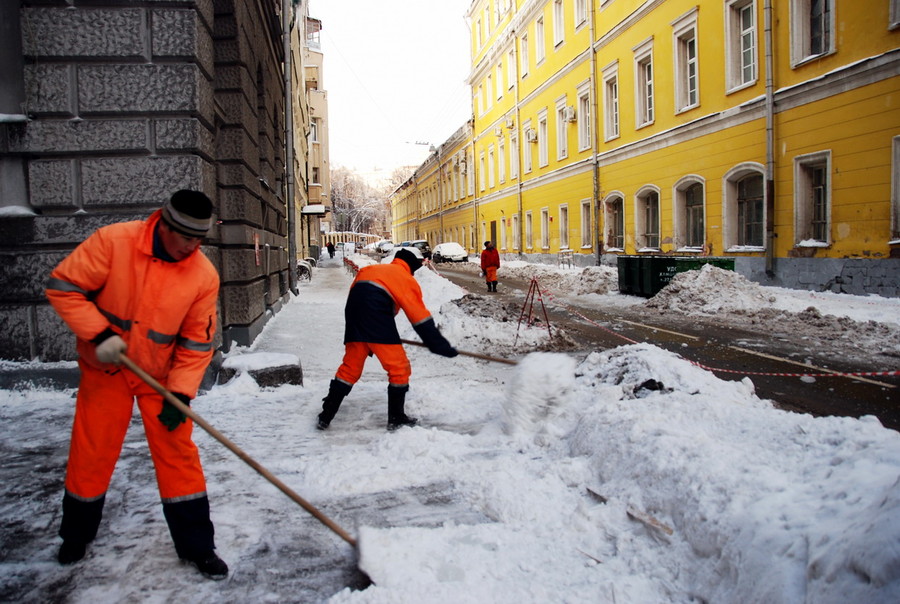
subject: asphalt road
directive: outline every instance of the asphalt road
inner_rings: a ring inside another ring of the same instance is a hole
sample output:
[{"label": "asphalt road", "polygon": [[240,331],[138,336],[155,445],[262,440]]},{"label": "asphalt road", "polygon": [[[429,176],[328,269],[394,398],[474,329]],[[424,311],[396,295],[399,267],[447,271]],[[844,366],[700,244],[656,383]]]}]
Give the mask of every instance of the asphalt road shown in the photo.
[{"label": "asphalt road", "polygon": [[[647,342],[673,352],[715,373],[720,379],[737,380],[750,376],[759,397],[771,400],[783,409],[820,416],[877,416],[885,427],[900,431],[900,376],[863,377],[836,375],[871,371],[870,367],[857,366],[851,361],[817,358],[791,340],[736,327],[726,327],[693,316],[651,315],[640,309],[599,309],[574,306],[553,301],[545,304],[550,324],[560,326],[585,350],[603,350],[634,342]],[[524,305],[529,287],[528,281],[504,278],[496,294],[487,294],[482,277],[475,273],[441,263],[437,268],[443,276],[474,293],[499,297],[505,301],[518,300]],[[801,378],[802,374],[833,373],[834,377]],[[802,358],[810,367],[791,358]]]}]

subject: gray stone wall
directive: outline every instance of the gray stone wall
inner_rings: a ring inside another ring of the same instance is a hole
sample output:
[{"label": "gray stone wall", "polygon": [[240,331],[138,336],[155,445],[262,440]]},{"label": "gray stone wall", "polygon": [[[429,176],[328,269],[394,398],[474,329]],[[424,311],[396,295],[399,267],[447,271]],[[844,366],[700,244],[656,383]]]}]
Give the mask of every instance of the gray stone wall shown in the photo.
[{"label": "gray stone wall", "polygon": [[22,56],[0,56],[4,85],[24,91],[16,103],[4,96],[0,113],[24,113],[29,120],[0,124],[0,299],[0,359],[68,360],[74,358],[74,338],[48,305],[42,291],[48,274],[55,264],[98,227],[113,222],[146,218],[178,188],[202,189],[215,202],[218,221],[203,249],[222,276],[218,345],[225,350],[234,343],[249,345],[288,294],[287,222],[282,182],[284,169],[280,23],[275,3],[233,2],[206,0],[99,0],[74,3],[64,0],[26,0],[17,7],[4,6],[2,18],[18,12]]}]

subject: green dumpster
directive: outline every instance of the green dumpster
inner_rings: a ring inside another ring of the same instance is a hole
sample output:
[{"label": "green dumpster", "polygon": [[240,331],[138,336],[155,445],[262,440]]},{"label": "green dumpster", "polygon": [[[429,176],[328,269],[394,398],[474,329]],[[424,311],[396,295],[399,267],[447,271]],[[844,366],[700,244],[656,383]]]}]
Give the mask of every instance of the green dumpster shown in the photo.
[{"label": "green dumpster", "polygon": [[675,274],[692,270],[699,270],[704,264],[709,264],[725,270],[734,270],[735,258],[707,257],[642,256],[618,256],[617,265],[620,293],[648,297],[652,297],[667,285]]}]

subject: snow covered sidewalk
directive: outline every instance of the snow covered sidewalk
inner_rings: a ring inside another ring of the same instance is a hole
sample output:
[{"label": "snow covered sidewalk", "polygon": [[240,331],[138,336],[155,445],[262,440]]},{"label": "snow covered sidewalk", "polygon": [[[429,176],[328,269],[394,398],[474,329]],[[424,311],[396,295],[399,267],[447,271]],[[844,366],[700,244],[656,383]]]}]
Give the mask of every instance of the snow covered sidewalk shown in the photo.
[{"label": "snow covered sidewalk", "polygon": [[[315,416],[342,354],[343,306],[351,276],[335,261],[325,260],[299,294],[269,324],[251,348],[231,351],[228,363],[299,357],[304,369],[304,386],[259,387],[245,372],[197,399],[194,409],[266,467],[361,541],[361,565],[377,584],[363,591],[339,588],[355,581],[351,548],[207,435],[195,430],[207,474],[219,553],[234,569],[226,582],[208,582],[176,560],[164,523],[139,420],[132,427],[111,489],[100,535],[83,563],[62,569],[55,562],[59,505],[73,403],[71,393],[0,391],[2,433],[0,600],[92,602],[144,601],[447,602],[891,602],[900,600],[900,433],[884,429],[875,419],[816,418],[779,411],[753,394],[752,382],[725,382],[670,353],[644,343],[560,360],[560,355],[528,356],[544,372],[578,365],[573,376],[547,380],[546,389],[568,389],[545,407],[530,399],[508,400],[507,389],[519,369],[460,356],[449,360],[410,346],[413,373],[407,411],[422,419],[422,427],[386,432],[386,377],[374,358],[326,433],[314,430]],[[430,271],[416,273],[444,334],[462,349],[501,356],[514,339],[516,325],[466,314],[450,301],[464,293]],[[415,338],[409,325],[398,319],[403,337]],[[488,330],[492,349],[478,348]]]}]

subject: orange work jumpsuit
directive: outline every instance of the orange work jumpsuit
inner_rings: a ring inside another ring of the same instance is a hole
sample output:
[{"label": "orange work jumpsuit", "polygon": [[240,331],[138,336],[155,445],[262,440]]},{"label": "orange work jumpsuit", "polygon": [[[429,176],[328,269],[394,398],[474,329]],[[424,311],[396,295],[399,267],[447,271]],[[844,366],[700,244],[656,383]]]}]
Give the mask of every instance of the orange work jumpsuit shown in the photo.
[{"label": "orange work jumpsuit", "polygon": [[194,398],[213,353],[219,279],[215,268],[199,250],[179,262],[167,262],[153,256],[153,234],[162,212],[156,211],[148,220],[115,224],[101,228],[81,244],[51,272],[46,291],[49,302],[76,335],[81,373],[65,485],[67,494],[84,503],[104,499],[130,420],[135,398],[140,410],[163,504],[206,498],[206,486],[197,448],[191,439],[192,423],[189,419],[171,432],[156,418],[163,406],[163,398],[127,369],[97,361],[93,339],[109,327],[127,342],[127,355],[169,390]]}]

